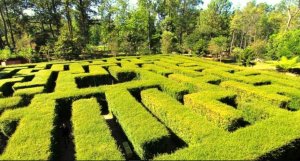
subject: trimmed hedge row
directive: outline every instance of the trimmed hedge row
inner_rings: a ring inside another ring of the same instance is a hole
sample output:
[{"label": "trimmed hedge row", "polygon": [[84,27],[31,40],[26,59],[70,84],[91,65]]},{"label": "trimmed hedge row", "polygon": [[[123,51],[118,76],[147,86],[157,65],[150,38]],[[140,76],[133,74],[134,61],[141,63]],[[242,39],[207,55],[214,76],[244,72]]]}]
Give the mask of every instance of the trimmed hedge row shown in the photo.
[{"label": "trimmed hedge row", "polygon": [[[242,130],[239,130],[229,135],[217,138],[210,138],[199,144],[199,145],[180,150],[172,154],[167,154],[156,157],[154,160],[270,160],[268,159],[262,159],[266,156],[270,156],[271,160],[283,160],[277,156],[281,156],[286,153],[288,149],[292,149],[298,144],[294,144],[300,137],[299,128],[300,130],[300,113],[289,113],[288,115],[269,118],[269,119],[258,123]],[[296,155],[295,151],[292,155]]]},{"label": "trimmed hedge row", "polygon": [[33,81],[28,82],[24,82],[16,83],[13,85],[13,89],[16,90],[24,88],[26,88],[40,86],[45,86],[47,83],[52,73],[52,71],[48,70],[41,70],[37,72],[32,80]]},{"label": "trimmed hedge row", "polygon": [[127,60],[122,60],[121,63],[122,68],[131,69],[132,69],[139,68],[137,67],[139,66],[134,63],[130,62]]},{"label": "trimmed hedge row", "polygon": [[69,65],[70,71],[72,74],[84,73],[85,72],[81,64],[77,63],[72,63]]},{"label": "trimmed hedge row", "polygon": [[115,141],[111,134],[110,130],[104,119],[100,114],[99,105],[96,99],[92,98],[93,99],[84,99],[73,102],[72,113],[72,120],[74,140],[75,145],[76,157],[77,160],[119,160],[124,159],[120,151],[119,151]]},{"label": "trimmed hedge row", "polygon": [[95,75],[108,75],[109,74],[102,66],[98,65],[89,65],[89,73]]},{"label": "trimmed hedge row", "polygon": [[207,76],[199,77],[194,78],[190,77],[180,74],[172,74],[167,77],[170,79],[179,82],[184,83],[188,88],[189,86],[189,90],[194,92],[202,90],[219,90],[220,88],[219,86],[213,85],[205,82],[213,81],[211,82],[215,81],[218,82],[219,80],[218,78],[214,77]]},{"label": "trimmed hedge row", "polygon": [[48,64],[46,63],[40,63],[36,64],[36,65],[34,69],[42,69],[40,70],[45,69],[46,69],[46,68]]},{"label": "trimmed hedge row", "polygon": [[146,71],[142,70],[144,71],[139,71],[139,73],[140,79],[145,80],[155,80],[160,86],[161,90],[165,92],[174,98],[178,100],[182,101],[184,95],[189,93],[191,89],[183,83],[179,83],[173,80],[171,80],[167,78],[160,75],[158,75],[152,72]]},{"label": "trimmed hedge row", "polygon": [[22,101],[22,97],[18,96],[16,96],[14,97],[4,98],[0,99],[0,113],[4,111],[6,109],[14,108],[15,107]]},{"label": "trimmed hedge row", "polygon": [[203,74],[203,73],[192,70],[187,69],[183,67],[181,67],[171,64],[165,62],[157,61],[155,62],[154,63],[154,64],[168,69],[175,73],[183,74],[189,76],[193,77],[202,76]]},{"label": "trimmed hedge row", "polygon": [[10,78],[4,79],[0,79],[0,90],[2,90],[2,86],[7,83],[13,83],[22,81],[24,78],[20,77],[16,77],[18,78]]},{"label": "trimmed hedge row", "polygon": [[30,69],[22,69],[16,73],[13,77],[22,77],[30,75],[33,75],[33,73],[31,73],[33,69],[29,68]]},{"label": "trimmed hedge row", "polygon": [[108,69],[110,73],[114,78],[120,82],[123,82],[130,81],[136,77],[136,73],[131,69],[122,68],[118,66],[112,66],[108,68]]},{"label": "trimmed hedge row", "polygon": [[187,143],[191,146],[192,145],[201,143],[203,141],[208,137],[217,137],[222,136],[227,133],[223,130],[217,127],[208,121],[204,117],[200,116],[195,113],[190,109],[182,105],[166,94],[156,89],[149,89],[141,92],[142,101],[149,110],[177,135]]},{"label": "trimmed hedge row", "polygon": [[74,89],[77,89],[77,86],[75,82],[75,75],[73,75],[70,73],[66,71],[62,72],[59,72],[58,77],[56,83],[55,92],[63,92],[74,91]]},{"label": "trimmed hedge row", "polygon": [[138,103],[135,99],[129,92],[123,89],[114,88],[107,92],[106,91],[106,96],[109,108],[116,117],[121,126],[128,138],[131,142],[136,152],[142,159],[146,159],[157,151],[160,151],[160,149],[164,149],[168,145],[167,141],[170,135],[167,129],[157,120],[149,113],[144,108],[141,104]]},{"label": "trimmed hedge row", "polygon": [[155,72],[156,73],[164,76],[168,76],[168,75],[173,73],[172,71],[165,68],[161,67],[151,64],[144,64],[143,66],[143,70],[144,69]]},{"label": "trimmed hedge row", "polygon": [[201,92],[187,95],[184,96],[184,104],[189,107],[190,107],[196,112],[204,116],[209,120],[213,122],[217,125],[229,131],[233,131],[239,127],[239,123],[243,120],[241,112],[226,104],[222,102],[221,101],[221,100],[226,99],[233,99],[229,101],[235,101],[236,95],[235,93],[228,91],[205,91]]},{"label": "trimmed hedge row", "polygon": [[264,101],[265,100],[257,99],[241,99],[239,100],[238,101],[238,110],[242,111],[243,117],[245,120],[251,124],[253,124],[257,122],[257,121],[261,121],[267,119],[271,117],[283,115],[282,116],[289,114],[287,113],[291,113],[289,111],[281,108],[274,108],[274,106],[269,103]]},{"label": "trimmed hedge row", "polygon": [[221,83],[221,86],[228,89],[233,90],[239,93],[239,96],[243,98],[249,98],[264,99],[264,100],[269,102],[275,106],[278,107],[284,108],[288,108],[288,105],[291,100],[289,97],[283,96],[282,95],[269,93],[265,91],[259,90],[260,89],[253,86],[237,82],[233,81],[227,81]]},{"label": "trimmed hedge row", "polygon": [[271,93],[278,94],[290,97],[291,99],[291,101],[288,107],[292,110],[299,110],[300,108],[300,91],[299,89],[291,88],[293,87],[288,87],[276,84],[272,84],[274,85],[266,86],[259,87],[260,90],[266,91]]},{"label": "trimmed hedge row", "polygon": [[64,71],[64,64],[53,64],[50,70],[55,71]]},{"label": "trimmed hedge row", "polygon": [[41,87],[37,87],[25,88],[16,90],[13,95],[15,96],[28,95],[33,95],[41,93],[43,93],[45,89],[42,85]]},{"label": "trimmed hedge row", "polygon": [[17,128],[13,135],[9,138],[8,143],[3,154],[0,157],[1,160],[47,160],[51,159],[53,155],[52,148],[53,139],[52,134],[52,130],[54,129],[55,111],[54,113],[55,102],[52,98],[51,100],[48,95],[36,95],[32,101],[29,107],[11,110],[7,110],[1,115],[0,122],[4,120],[20,120]]},{"label": "trimmed hedge row", "polygon": [[268,77],[259,75],[257,76],[249,76],[247,77],[235,74],[230,74],[232,73],[222,71],[220,70],[212,69],[208,69],[203,72],[215,75],[221,78],[223,78],[223,80],[233,80],[246,83],[255,85],[266,84],[271,84],[272,81],[273,80]]}]

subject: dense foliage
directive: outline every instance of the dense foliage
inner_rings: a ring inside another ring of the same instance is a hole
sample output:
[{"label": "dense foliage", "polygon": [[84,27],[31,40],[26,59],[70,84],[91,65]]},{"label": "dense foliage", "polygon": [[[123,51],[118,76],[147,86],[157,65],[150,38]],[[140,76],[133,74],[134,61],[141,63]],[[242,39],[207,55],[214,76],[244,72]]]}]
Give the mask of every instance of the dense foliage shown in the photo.
[{"label": "dense foliage", "polygon": [[233,8],[231,0],[211,0],[205,8],[202,0],[167,0],[163,1],[157,0],[137,0],[135,5],[132,0],[53,0],[49,1],[39,0],[1,0],[0,5],[0,49],[7,47],[11,50],[11,55],[1,55],[1,58],[20,57],[35,61],[53,58],[77,59],[84,55],[99,53],[104,54],[112,53],[113,55],[122,54],[139,54],[172,53],[206,55],[211,55],[218,59],[223,55],[242,59],[246,62],[250,62],[256,59],[270,59],[279,60],[282,56],[291,57],[299,56],[300,52],[299,46],[300,24],[299,18],[300,14],[299,0],[283,0],[274,6],[266,3],[257,3],[251,0],[244,8]]}]

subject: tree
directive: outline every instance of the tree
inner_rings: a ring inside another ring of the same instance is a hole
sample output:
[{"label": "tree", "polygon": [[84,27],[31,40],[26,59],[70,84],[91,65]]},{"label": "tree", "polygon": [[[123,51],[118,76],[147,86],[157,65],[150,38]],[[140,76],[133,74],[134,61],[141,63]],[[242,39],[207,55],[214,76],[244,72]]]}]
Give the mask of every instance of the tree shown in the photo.
[{"label": "tree", "polygon": [[55,47],[54,49],[55,53],[58,57],[63,58],[69,60],[75,59],[79,58],[79,54],[81,53],[84,48],[85,45],[81,43],[83,42],[83,41],[78,33],[74,34],[73,37],[70,37],[70,33],[68,32],[68,28],[66,24],[61,28],[60,33],[60,35],[55,43]]},{"label": "tree", "polygon": [[300,30],[293,30],[295,31],[291,31],[283,32],[273,35],[270,40],[267,48],[269,57],[270,57],[273,59],[278,59],[282,57],[282,56],[286,56],[287,58],[291,58],[296,56],[300,56],[300,38],[299,40],[300,34]]},{"label": "tree", "polygon": [[215,56],[215,58],[219,58],[220,62],[222,61],[222,56],[224,51],[225,52],[228,48],[228,40],[227,38],[223,36],[220,36],[212,39],[211,40],[208,45],[208,49],[211,54]]},{"label": "tree", "polygon": [[174,46],[174,33],[168,31],[164,31],[162,35],[161,44],[161,50],[162,54],[169,54],[173,52],[175,47]]},{"label": "tree", "polygon": [[286,26],[286,30],[289,30],[291,27],[292,21],[299,15],[300,9],[300,0],[285,0],[281,2],[284,3],[286,7],[288,18]]},{"label": "tree", "polygon": [[249,48],[251,49],[253,53],[255,58],[260,58],[260,59],[264,58],[267,51],[266,45],[267,47],[267,42],[264,40],[259,40],[261,39],[257,40],[251,44],[250,44]]},{"label": "tree", "polygon": [[231,9],[232,3],[228,0],[212,0],[209,4],[206,10],[200,12],[198,29],[202,32],[206,34],[211,38],[216,37],[220,35],[227,36],[229,35],[229,28],[230,18],[232,13]]}]

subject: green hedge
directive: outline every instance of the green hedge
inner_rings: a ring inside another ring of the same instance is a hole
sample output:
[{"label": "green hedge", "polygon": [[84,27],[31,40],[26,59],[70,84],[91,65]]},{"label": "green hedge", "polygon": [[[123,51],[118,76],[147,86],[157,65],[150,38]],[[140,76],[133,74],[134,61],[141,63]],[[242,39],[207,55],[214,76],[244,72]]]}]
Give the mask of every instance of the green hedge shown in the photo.
[{"label": "green hedge", "polygon": [[292,110],[299,110],[300,108],[300,90],[294,88],[281,85],[275,84],[272,85],[259,87],[260,90],[266,91],[271,93],[283,95],[291,98],[291,102],[289,104],[288,108]]},{"label": "green hedge", "polygon": [[283,95],[269,93],[258,88],[253,86],[238,82],[232,81],[221,82],[221,86],[230,90],[232,90],[238,92],[240,97],[245,98],[249,98],[264,99],[264,100],[269,102],[275,106],[283,108],[288,108],[288,104],[290,103],[291,99],[285,96],[281,96]]},{"label": "green hedge", "polygon": [[31,73],[33,69],[29,68],[30,69],[22,69],[16,73],[13,77],[22,77],[30,75],[33,75],[35,73]]},{"label": "green hedge", "polygon": [[108,69],[110,73],[114,78],[120,82],[124,82],[129,81],[133,79],[137,76],[135,72],[131,69],[122,68],[118,66],[112,66],[108,68]]},{"label": "green hedge", "polygon": [[143,69],[144,69],[155,72],[156,73],[161,75],[166,76],[173,73],[172,71],[165,68],[161,67],[151,64],[145,64],[143,65]]},{"label": "green hedge", "polygon": [[183,74],[189,76],[193,77],[202,76],[203,74],[203,73],[192,70],[187,69],[183,67],[181,67],[171,64],[165,62],[157,61],[155,62],[154,63],[154,64],[168,69],[175,73]]},{"label": "green hedge", "polygon": [[226,72],[220,70],[214,69],[208,69],[210,70],[205,70],[205,73],[208,74],[212,74],[217,76],[223,79],[224,80],[233,80],[246,83],[255,85],[266,84],[271,84],[272,80],[272,79],[269,78],[271,77],[259,75],[255,76],[244,76],[237,74]]},{"label": "green hedge", "polygon": [[100,114],[100,109],[96,99],[92,98],[93,99],[84,99],[73,102],[72,113],[72,120],[74,141],[75,145],[76,157],[77,160],[119,160],[124,159],[116,144],[116,142],[112,136],[109,128],[104,118]]},{"label": "green hedge", "polygon": [[[288,149],[293,149],[296,145],[292,143],[299,139],[300,135],[299,131],[300,127],[300,113],[289,113],[288,115],[273,117],[261,122],[256,123],[256,124],[242,130],[239,130],[229,135],[217,138],[211,138],[199,144],[199,145],[180,150],[172,154],[167,154],[156,157],[154,160],[283,160],[277,157],[281,155],[286,153]],[[261,159],[266,156],[271,156],[271,159]],[[296,156],[296,152],[289,155]]]},{"label": "green hedge", "polygon": [[205,118],[195,113],[190,109],[182,105],[166,94],[161,92],[156,89],[149,89],[141,92],[142,101],[149,110],[177,135],[187,143],[190,145],[201,143],[204,140],[209,136],[213,136],[216,137],[221,136],[227,132],[221,129],[214,125]]},{"label": "green hedge", "polygon": [[22,97],[18,96],[14,96],[16,97],[2,98],[0,100],[0,113],[4,111],[6,109],[13,108],[17,106],[22,100]]},{"label": "green hedge", "polygon": [[14,90],[18,90],[19,89],[33,87],[42,86],[46,86],[47,83],[52,73],[52,71],[48,70],[41,70],[37,72],[32,80],[33,81],[27,82],[23,82],[15,83],[13,87]]},{"label": "green hedge", "polygon": [[73,75],[70,73],[66,71],[67,72],[59,72],[58,77],[56,81],[55,93],[56,92],[70,92],[75,90],[73,89],[77,89],[77,86],[75,82],[75,75]]},{"label": "green hedge", "polygon": [[[183,83],[188,87],[189,87],[189,90],[193,92],[204,90],[219,90],[220,88],[219,86],[213,85],[206,82],[213,81],[211,82],[215,81],[216,82],[221,81],[217,78],[212,76],[213,77],[208,76],[198,77],[194,78],[182,75],[183,74],[173,74],[169,75],[169,77],[170,79],[178,82]],[[208,78],[209,77],[211,78]]]},{"label": "green hedge", "polygon": [[11,120],[15,119],[20,120],[17,128],[13,135],[9,138],[8,143],[3,154],[0,157],[1,160],[47,160],[51,159],[53,154],[52,149],[52,138],[53,140],[52,131],[54,128],[54,120],[55,114],[54,110],[55,104],[55,100],[51,99],[46,95],[36,95],[32,101],[29,107],[5,111],[0,118],[0,122],[4,120]]},{"label": "green hedge", "polygon": [[83,73],[85,72],[81,64],[77,63],[73,63],[69,64],[70,71],[72,74]]},{"label": "green hedge", "polygon": [[236,94],[232,92],[228,91],[205,91],[201,92],[187,95],[184,96],[184,104],[189,107],[190,107],[196,112],[204,116],[209,120],[213,122],[219,126],[229,131],[232,131],[236,129],[240,126],[241,121],[243,121],[242,114],[241,112],[237,110],[233,107],[221,102],[221,100],[225,99],[233,99],[229,101],[235,101]]},{"label": "green hedge", "polygon": [[160,151],[164,149],[168,146],[168,142],[170,135],[167,129],[157,120],[139,103],[136,100],[129,92],[124,89],[113,88],[105,94],[106,96],[109,108],[116,117],[121,126],[128,138],[131,142],[136,152],[142,159],[146,159],[152,156],[158,151]]},{"label": "green hedge", "polygon": [[191,88],[183,83],[179,83],[173,80],[171,80],[167,78],[148,71],[146,71],[142,70],[144,71],[139,71],[139,75],[140,79],[145,80],[151,80],[157,82],[160,86],[161,90],[165,92],[174,98],[180,101],[182,101],[184,95],[189,93],[193,91]]},{"label": "green hedge", "polygon": [[43,93],[45,89],[42,85],[41,87],[35,87],[29,88],[19,89],[15,91],[13,95],[15,96],[28,95],[33,95],[41,93]]},{"label": "green hedge", "polygon": [[64,71],[64,64],[53,64],[50,70],[55,71]]}]

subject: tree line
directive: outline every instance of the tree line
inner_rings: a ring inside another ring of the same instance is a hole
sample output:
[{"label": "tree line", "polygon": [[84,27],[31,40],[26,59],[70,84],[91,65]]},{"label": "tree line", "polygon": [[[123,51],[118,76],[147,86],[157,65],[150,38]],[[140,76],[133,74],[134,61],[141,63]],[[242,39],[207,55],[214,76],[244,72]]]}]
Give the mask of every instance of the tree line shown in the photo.
[{"label": "tree line", "polygon": [[0,59],[4,60],[10,57],[23,57],[27,59],[38,61],[42,56],[69,59],[76,59],[83,54],[92,54],[97,51],[104,52],[109,52],[116,55],[120,53],[141,55],[161,53],[166,54],[174,53],[185,54],[193,54],[201,56],[211,56],[220,60],[225,56],[230,56],[238,61],[248,64],[255,59],[279,59],[283,56],[290,58],[300,55],[300,0],[282,0],[278,5],[271,5],[264,3],[257,3],[253,0],[243,8],[234,9],[230,0],[212,0],[204,9],[202,0],[137,0],[137,5],[132,5],[129,0],[0,0]]}]

